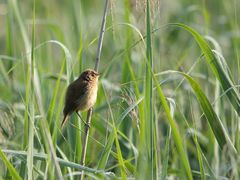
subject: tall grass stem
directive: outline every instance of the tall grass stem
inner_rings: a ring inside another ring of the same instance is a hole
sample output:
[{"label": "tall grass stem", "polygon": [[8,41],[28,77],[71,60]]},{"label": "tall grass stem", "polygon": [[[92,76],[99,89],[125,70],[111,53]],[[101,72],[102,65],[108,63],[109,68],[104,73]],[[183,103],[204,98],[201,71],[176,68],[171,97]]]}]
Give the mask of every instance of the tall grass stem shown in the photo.
[{"label": "tall grass stem", "polygon": [[[107,11],[109,0],[106,0],[105,3],[104,11],[101,28],[100,32],[98,45],[96,58],[95,71],[98,71],[99,68],[100,58],[102,48],[102,44],[105,30],[105,26],[106,22]],[[85,161],[87,148],[89,132],[89,128],[91,124],[92,114],[93,109],[91,107],[88,111],[88,113],[85,128],[85,133],[83,141],[82,151],[82,155],[80,164],[83,165],[85,165]],[[82,171],[82,172],[79,179],[82,180],[84,179],[84,171]]]}]

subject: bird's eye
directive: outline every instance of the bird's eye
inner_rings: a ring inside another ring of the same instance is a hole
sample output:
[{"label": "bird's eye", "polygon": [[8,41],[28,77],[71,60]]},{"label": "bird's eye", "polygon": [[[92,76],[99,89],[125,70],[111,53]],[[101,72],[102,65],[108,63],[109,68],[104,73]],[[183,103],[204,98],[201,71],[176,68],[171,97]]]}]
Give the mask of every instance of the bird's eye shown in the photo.
[{"label": "bird's eye", "polygon": [[89,75],[85,75],[83,78],[85,79],[83,80],[90,81],[90,79]]}]

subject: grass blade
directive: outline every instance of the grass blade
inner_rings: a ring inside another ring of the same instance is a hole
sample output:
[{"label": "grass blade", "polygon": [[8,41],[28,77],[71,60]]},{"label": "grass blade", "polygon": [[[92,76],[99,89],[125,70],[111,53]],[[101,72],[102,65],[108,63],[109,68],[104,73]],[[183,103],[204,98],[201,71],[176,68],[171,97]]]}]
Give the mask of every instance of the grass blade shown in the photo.
[{"label": "grass blade", "polygon": [[[171,127],[173,135],[174,141],[176,145],[181,161],[184,167],[185,173],[187,176],[187,178],[192,180],[192,175],[191,170],[188,159],[183,146],[183,141],[178,129],[177,125],[174,120],[171,114],[171,112],[165,96],[164,95],[162,88],[161,88],[155,75],[151,68],[151,74],[154,81],[159,98],[167,117]],[[150,65],[147,61],[147,65],[150,66]]]},{"label": "grass blade", "polygon": [[[146,72],[144,88],[144,119],[141,119],[140,124],[140,136],[139,155],[138,160],[137,171],[140,172],[135,175],[137,175],[137,179],[147,179],[145,178],[154,179],[158,179],[157,174],[157,165],[156,161],[157,157],[156,144],[156,139],[155,119],[153,116],[153,84],[151,76],[152,76],[151,71],[152,71],[153,63],[152,51],[151,32],[151,26],[150,5],[150,1],[148,0],[146,2],[146,33],[147,31],[146,38],[146,55],[145,57],[148,64],[146,67]],[[148,164],[147,169],[146,167],[146,163]]]},{"label": "grass blade", "polygon": [[21,180],[21,178],[15,169],[12,165],[8,160],[4,153],[2,151],[0,147],[0,157],[5,164],[9,170],[14,179],[19,180]]},{"label": "grass blade", "polygon": [[236,154],[238,152],[237,151],[234,146],[223,125],[221,121],[215,112],[211,104],[204,93],[201,89],[197,82],[190,76],[189,75],[182,72],[176,71],[168,71],[168,73],[173,73],[181,75],[185,77],[191,86],[193,90],[195,95],[197,98],[202,110],[203,110],[204,113],[213,132],[216,138],[221,149],[227,144],[228,144],[232,152]]},{"label": "grass blade", "polygon": [[171,137],[171,127],[168,128],[168,133],[165,145],[164,152],[164,156],[162,162],[163,162],[162,167],[161,180],[166,180],[167,178],[168,163],[169,155],[169,145]]},{"label": "grass blade", "polygon": [[240,116],[240,96],[234,85],[234,84],[230,77],[228,73],[224,68],[220,61],[217,59],[207,43],[201,36],[199,33],[198,33],[192,28],[184,24],[178,23],[174,23],[171,25],[175,25],[182,28],[191,33],[194,37],[196,41],[200,47],[205,56],[207,62],[211,68],[213,72],[218,79],[223,89],[223,90],[227,92],[226,94],[230,102],[239,116]]},{"label": "grass blade", "polygon": [[117,151],[117,158],[119,162],[120,166],[120,169],[121,175],[124,180],[127,178],[126,173],[125,166],[122,155],[119,142],[118,140],[118,136],[117,131],[118,125],[115,124],[115,120],[112,110],[111,106],[107,97],[107,95],[105,91],[103,92],[105,92],[106,100],[108,104],[111,118],[112,119],[113,129],[113,136],[115,140]]},{"label": "grass blade", "polygon": [[[27,178],[30,180],[34,179],[33,178],[33,162],[34,138],[34,115],[35,117],[34,110],[34,70],[34,63],[35,65],[34,58],[35,54],[34,50],[35,40],[35,0],[33,2],[33,15],[32,22],[33,20],[32,29],[32,35],[31,54],[31,61],[30,65],[28,65],[30,69],[31,88],[29,89],[30,99],[29,113],[30,115],[28,123],[29,126],[28,131],[28,147],[27,166]],[[31,68],[30,66],[31,64]]]},{"label": "grass blade", "polygon": [[203,111],[214,134],[216,138],[221,149],[223,149],[224,145],[229,144],[229,146],[233,152],[237,153],[237,152],[226,131],[223,125],[217,115],[213,109],[213,108],[206,96],[203,92],[200,87],[193,79],[193,78],[186,74],[181,72],[177,72],[180,74],[184,76],[188,81],[194,91],[194,92]]},{"label": "grass blade", "polygon": [[[85,172],[96,173],[105,173],[105,171],[101,170],[99,170],[83,166],[80,165],[76,163],[70,162],[70,161],[58,158],[57,157],[57,161],[58,161],[60,165],[68,167],[77,169],[87,171]],[[4,148],[1,152],[1,148],[0,151],[0,155],[2,158],[1,153],[2,152],[4,152],[4,153],[13,155],[17,157],[22,158],[25,160],[27,156],[27,152],[25,151],[8,150],[4,150]],[[44,153],[34,153],[33,156],[35,160],[39,160],[44,161],[48,160],[48,155]],[[5,158],[7,157],[4,154]]]}]

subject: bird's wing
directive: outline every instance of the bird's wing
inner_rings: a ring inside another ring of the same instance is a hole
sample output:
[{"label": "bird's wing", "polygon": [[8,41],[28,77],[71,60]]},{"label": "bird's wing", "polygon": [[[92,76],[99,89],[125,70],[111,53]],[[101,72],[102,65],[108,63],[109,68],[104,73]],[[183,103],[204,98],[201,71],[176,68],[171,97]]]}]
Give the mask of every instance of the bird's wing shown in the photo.
[{"label": "bird's wing", "polygon": [[79,86],[77,87],[75,92],[74,103],[78,105],[79,105],[79,104],[82,100],[83,98],[86,94],[88,90],[88,83],[82,83],[77,85]]},{"label": "bird's wing", "polygon": [[67,90],[66,95],[65,103],[64,114],[67,114],[72,112],[75,111],[78,106],[78,102],[82,100],[80,99],[83,97],[87,90],[87,85],[84,83],[80,83],[76,81],[74,81],[74,82],[70,84]]}]

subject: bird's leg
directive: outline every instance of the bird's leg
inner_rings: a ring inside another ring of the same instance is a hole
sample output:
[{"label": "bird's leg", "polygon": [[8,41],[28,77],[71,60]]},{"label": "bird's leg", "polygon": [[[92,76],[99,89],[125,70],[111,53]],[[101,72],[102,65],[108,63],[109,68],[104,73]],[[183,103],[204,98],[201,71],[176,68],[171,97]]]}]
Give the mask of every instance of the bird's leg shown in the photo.
[{"label": "bird's leg", "polygon": [[78,116],[85,125],[89,127],[87,128],[90,128],[90,125],[84,121],[82,117],[81,116],[77,110],[76,112]]}]

